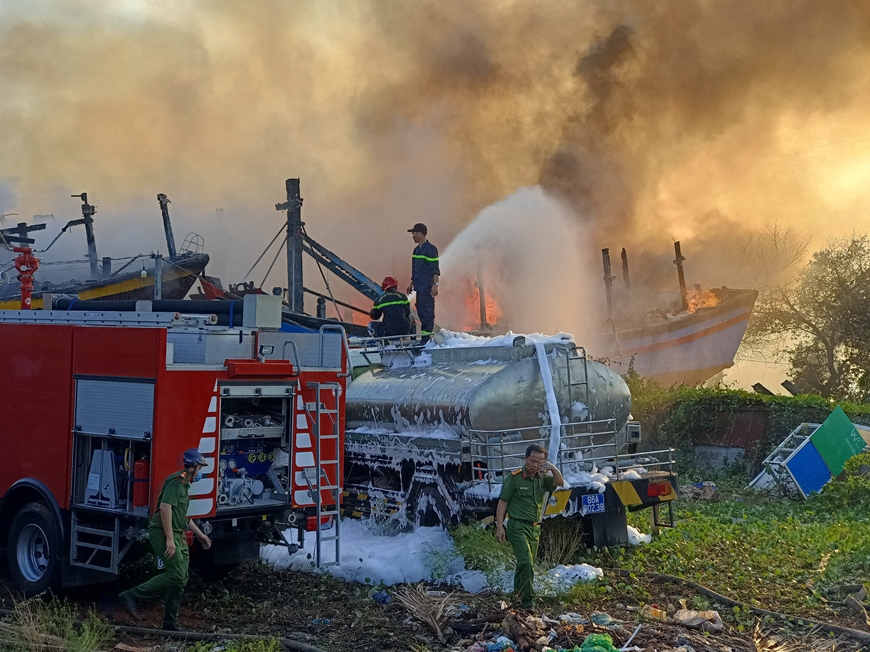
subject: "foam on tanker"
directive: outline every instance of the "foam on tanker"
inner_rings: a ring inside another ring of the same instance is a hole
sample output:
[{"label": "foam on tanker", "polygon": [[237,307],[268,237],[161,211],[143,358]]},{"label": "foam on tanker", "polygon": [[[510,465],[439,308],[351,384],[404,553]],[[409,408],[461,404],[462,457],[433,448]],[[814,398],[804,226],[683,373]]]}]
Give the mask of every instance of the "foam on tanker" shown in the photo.
[{"label": "foam on tanker", "polygon": [[[551,459],[558,459],[558,455],[561,448],[561,419],[553,385],[551,371],[543,342],[536,342],[535,345],[537,358],[545,391],[550,424],[550,438],[548,444],[548,454]],[[578,457],[581,453],[577,451]]]},{"label": "foam on tanker", "polygon": [[427,344],[427,348],[439,348],[443,349],[452,348],[499,347],[512,347],[515,338],[524,337],[527,344],[563,344],[575,342],[574,335],[558,331],[555,335],[548,335],[538,332],[528,334],[516,333],[509,331],[503,335],[492,337],[474,335],[467,333],[442,329],[438,332],[442,339],[441,345],[431,341]]}]

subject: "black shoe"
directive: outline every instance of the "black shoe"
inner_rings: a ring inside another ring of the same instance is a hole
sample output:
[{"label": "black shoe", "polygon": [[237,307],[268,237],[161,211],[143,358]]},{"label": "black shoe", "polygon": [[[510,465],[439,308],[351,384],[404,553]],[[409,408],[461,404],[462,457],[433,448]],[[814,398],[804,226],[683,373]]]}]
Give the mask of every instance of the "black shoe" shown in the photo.
[{"label": "black shoe", "polygon": [[162,631],[179,632],[185,631],[179,626],[177,622],[172,622],[164,621],[162,627]]},{"label": "black shoe", "polygon": [[116,599],[121,608],[137,621],[141,621],[142,619],[136,608],[135,600],[130,596],[123,592],[118,595]]}]

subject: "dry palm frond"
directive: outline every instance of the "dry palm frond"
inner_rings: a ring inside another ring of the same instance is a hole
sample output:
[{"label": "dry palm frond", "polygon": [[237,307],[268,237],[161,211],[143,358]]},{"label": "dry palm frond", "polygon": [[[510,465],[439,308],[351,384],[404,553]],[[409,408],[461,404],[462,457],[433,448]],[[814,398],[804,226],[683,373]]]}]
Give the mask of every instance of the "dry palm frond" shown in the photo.
[{"label": "dry palm frond", "polygon": [[757,622],[752,637],[756,652],[798,652],[799,648],[794,644],[777,635],[767,634],[763,633],[759,624]]},{"label": "dry palm frond", "polygon": [[396,593],[396,598],[408,611],[413,617],[430,627],[442,643],[446,642],[444,633],[450,620],[456,612],[456,599],[452,593],[437,596],[429,595],[424,585],[419,584],[405,587]]}]

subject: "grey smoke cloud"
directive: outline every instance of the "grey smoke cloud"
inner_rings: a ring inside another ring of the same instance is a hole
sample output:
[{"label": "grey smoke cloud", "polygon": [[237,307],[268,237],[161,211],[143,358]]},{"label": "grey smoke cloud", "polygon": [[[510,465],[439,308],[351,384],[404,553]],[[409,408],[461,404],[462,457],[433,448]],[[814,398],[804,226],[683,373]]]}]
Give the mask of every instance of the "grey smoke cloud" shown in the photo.
[{"label": "grey smoke cloud", "polygon": [[[63,193],[88,191],[100,206],[97,236],[105,254],[161,247],[156,192],[169,194],[178,231],[197,230],[230,243],[227,272],[237,280],[279,226],[281,216],[274,211],[287,176],[301,176],[309,232],[373,276],[408,276],[408,225],[423,220],[442,250],[482,209],[536,183],[568,202],[583,231],[575,246],[593,261],[601,247],[628,248],[638,277],[668,278],[655,264],[669,265],[672,239],[683,240],[690,281],[716,285],[733,282],[727,244],[739,233],[778,220],[827,236],[831,230],[866,230],[866,170],[870,164],[870,144],[855,135],[866,131],[870,105],[870,6],[857,0],[812,1],[677,0],[653,3],[552,1],[547,3],[459,2],[218,2],[6,3],[0,9],[0,175],[18,179],[14,210],[22,214],[54,213],[61,223],[79,212]],[[225,224],[218,229],[213,212],[225,208]]]}]

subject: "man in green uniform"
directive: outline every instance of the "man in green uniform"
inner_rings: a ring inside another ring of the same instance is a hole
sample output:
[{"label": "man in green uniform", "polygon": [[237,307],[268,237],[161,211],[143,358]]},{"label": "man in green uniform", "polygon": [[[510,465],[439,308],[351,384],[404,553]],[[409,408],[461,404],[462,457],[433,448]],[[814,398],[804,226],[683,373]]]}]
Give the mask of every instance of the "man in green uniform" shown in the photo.
[{"label": "man in green uniform", "polygon": [[[517,560],[514,578],[514,590],[521,602],[523,608],[532,609],[535,605],[534,582],[534,565],[539,542],[544,496],[565,483],[560,471],[547,458],[547,451],[539,444],[532,444],[526,449],[524,466],[504,478],[496,513],[497,532],[496,537],[499,542],[509,541]],[[506,529],[504,523],[506,513],[509,517]]]},{"label": "man in green uniform", "polygon": [[189,553],[185,530],[191,530],[206,550],[212,545],[210,540],[187,515],[189,501],[188,494],[190,484],[202,478],[201,470],[205,465],[205,458],[194,448],[183,452],[184,469],[169,476],[164,483],[158,499],[158,507],[149,524],[149,542],[157,558],[157,567],[163,570],[147,581],[118,595],[117,600],[123,609],[136,619],[140,619],[136,606],[136,600],[143,599],[165,598],[165,607],[163,629],[170,631],[182,631],[177,620],[183,592],[188,580]]}]

